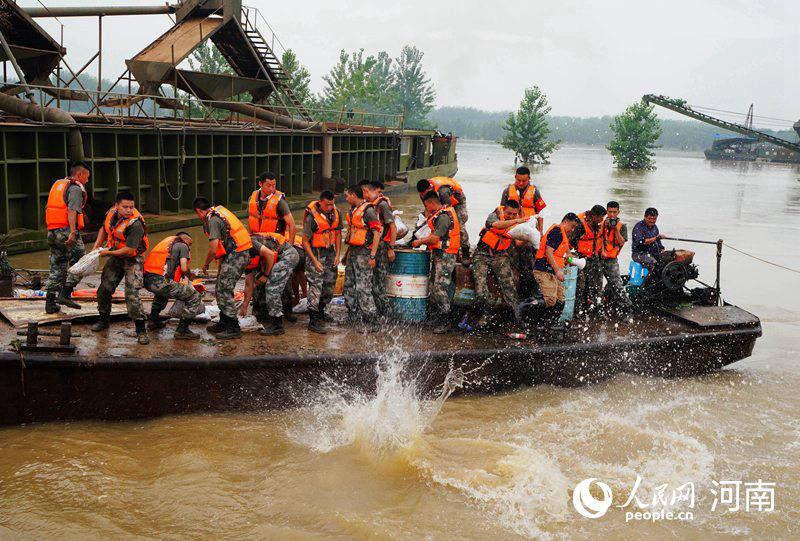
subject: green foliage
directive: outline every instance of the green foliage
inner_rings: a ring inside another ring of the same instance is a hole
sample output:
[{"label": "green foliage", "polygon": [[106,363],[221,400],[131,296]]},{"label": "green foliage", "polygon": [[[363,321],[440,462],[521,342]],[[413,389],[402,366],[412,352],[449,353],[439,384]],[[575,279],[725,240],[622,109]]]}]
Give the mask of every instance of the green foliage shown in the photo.
[{"label": "green foliage", "polygon": [[422,63],[423,53],[415,47],[406,45],[403,49],[399,57],[393,60],[386,52],[365,56],[363,49],[348,54],[345,50],[340,51],[339,61],[323,78],[325,85],[319,100],[324,108],[336,110],[391,114],[405,113],[405,128],[423,128],[432,126],[427,117],[433,107],[435,92],[433,85],[423,70]]},{"label": "green foliage", "polygon": [[636,102],[627,108],[623,114],[616,117],[610,127],[615,136],[607,147],[613,158],[614,163],[621,169],[655,169],[654,157],[653,149],[658,148],[657,142],[661,134],[661,127],[653,106],[642,102]]},{"label": "green foliage", "polygon": [[547,101],[547,96],[535,85],[526,89],[517,114],[510,112],[503,126],[505,133],[500,143],[504,147],[513,151],[518,158],[525,164],[540,163],[547,163],[549,156],[558,146],[559,142],[551,140],[550,136],[551,132],[548,122],[547,116],[551,109]]},{"label": "green foliage", "polygon": [[210,40],[208,40],[196,48],[188,60],[191,70],[207,73],[218,74],[233,74],[234,72],[223,55]]},{"label": "green foliage", "polygon": [[[433,110],[428,117],[431,123],[435,124],[442,132],[452,132],[463,138],[496,141],[503,136],[502,124],[508,115],[508,111],[485,111],[473,108],[461,107],[440,107]],[[562,116],[548,116],[552,139],[559,139],[565,144],[598,145],[606,146],[614,137],[609,125],[613,120],[612,116],[592,117],[586,118]],[[715,135],[720,134],[732,135],[732,133],[704,123],[692,120],[661,119],[662,132],[658,142],[660,147],[693,151],[700,151],[711,146]],[[776,131],[765,129],[765,132],[790,141],[797,141],[797,135],[792,129]]]},{"label": "green foliage", "polygon": [[383,51],[376,56],[370,55],[365,57],[364,50],[360,50],[349,54],[341,49],[338,63],[323,78],[326,84],[321,96],[321,101],[326,109],[346,110],[374,112],[386,112],[393,99],[387,91],[393,86],[393,74],[391,70],[391,58]]},{"label": "green foliage", "polygon": [[405,45],[400,56],[395,61],[394,94],[397,110],[403,111],[405,115],[404,122],[406,127],[419,129],[433,127],[427,117],[432,110],[436,94],[434,87],[422,68],[422,60],[424,53],[414,46]]}]

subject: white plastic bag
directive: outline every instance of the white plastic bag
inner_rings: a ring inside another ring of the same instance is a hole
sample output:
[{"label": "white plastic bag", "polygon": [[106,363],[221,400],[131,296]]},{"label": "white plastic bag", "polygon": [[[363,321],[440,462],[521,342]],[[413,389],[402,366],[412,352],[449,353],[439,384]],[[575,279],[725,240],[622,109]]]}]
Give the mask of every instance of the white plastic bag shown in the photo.
[{"label": "white plastic bag", "polygon": [[86,254],[67,270],[69,274],[82,278],[98,271],[99,269],[100,247]]},{"label": "white plastic bag", "polygon": [[528,242],[534,248],[538,248],[541,237],[541,235],[536,227],[534,219],[514,226],[508,231],[510,236],[516,240],[522,240]]}]

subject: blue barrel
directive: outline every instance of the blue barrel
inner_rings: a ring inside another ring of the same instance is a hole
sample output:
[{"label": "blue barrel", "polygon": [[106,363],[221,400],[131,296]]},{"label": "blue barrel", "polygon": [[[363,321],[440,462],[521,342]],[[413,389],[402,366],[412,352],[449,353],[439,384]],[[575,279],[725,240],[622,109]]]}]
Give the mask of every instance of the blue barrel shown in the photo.
[{"label": "blue barrel", "polygon": [[395,250],[396,258],[386,279],[386,289],[390,304],[396,318],[401,321],[419,322],[426,320],[428,278],[430,265],[430,257],[428,251],[408,250]]}]

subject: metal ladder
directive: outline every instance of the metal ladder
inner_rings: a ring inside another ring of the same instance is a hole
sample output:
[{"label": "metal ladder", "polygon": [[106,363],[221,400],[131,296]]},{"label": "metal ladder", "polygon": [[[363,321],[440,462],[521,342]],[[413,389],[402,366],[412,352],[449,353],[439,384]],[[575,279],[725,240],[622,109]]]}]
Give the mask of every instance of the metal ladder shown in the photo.
[{"label": "metal ladder", "polygon": [[310,113],[303,103],[296,96],[289,85],[291,78],[286,72],[280,61],[255,25],[248,16],[247,11],[243,10],[242,15],[242,28],[265,72],[266,77],[272,80],[276,89],[288,99],[293,109],[304,119],[309,121],[313,120]]}]

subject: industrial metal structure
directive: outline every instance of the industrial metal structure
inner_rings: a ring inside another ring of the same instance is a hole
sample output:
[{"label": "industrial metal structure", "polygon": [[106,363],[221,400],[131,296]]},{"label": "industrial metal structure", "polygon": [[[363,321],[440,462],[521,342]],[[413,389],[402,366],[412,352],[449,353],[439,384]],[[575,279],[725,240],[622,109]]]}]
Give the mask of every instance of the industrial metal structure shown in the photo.
[{"label": "industrial metal structure", "polygon": [[[788,150],[794,153],[800,153],[800,144],[786,140],[753,128],[753,104],[749,108],[744,125],[723,120],[692,109],[685,101],[660,95],[647,94],[642,97],[643,101],[657,105],[694,119],[732,132],[741,134],[757,141],[765,142]],[[800,120],[792,126],[800,137]],[[800,157],[788,155],[784,161],[798,161]],[[730,140],[730,145],[744,143],[744,138],[736,140]],[[712,150],[715,154],[719,149],[717,143]],[[720,141],[719,146],[723,147],[727,144]]]},{"label": "industrial metal structure", "polygon": [[[241,6],[240,0],[185,0],[173,5],[137,6],[22,8],[10,0],[0,0],[0,55],[4,68],[0,106],[0,231],[20,240],[44,239],[44,208],[52,181],[65,177],[71,160],[86,159],[93,169],[89,188],[94,214],[101,215],[121,189],[133,191],[140,209],[149,214],[170,215],[190,210],[193,198],[200,195],[234,210],[243,209],[260,171],[271,170],[279,176],[279,188],[290,197],[309,198],[312,191],[337,184],[339,178],[352,185],[365,178],[385,181],[401,177],[409,180],[456,173],[455,136],[443,136],[432,131],[403,131],[403,114],[384,114],[347,110],[309,110],[292,92],[291,81],[275,51],[282,46],[258,10]],[[126,68],[110,87],[86,88],[79,77],[95,66],[98,81],[102,81],[102,19],[107,16],[169,14],[175,18],[170,29],[126,61]],[[34,17],[98,17],[98,51],[77,70],[68,64],[62,44],[50,36],[34,21]],[[206,73],[186,69],[180,64],[210,39],[233,69],[233,74]]]}]

